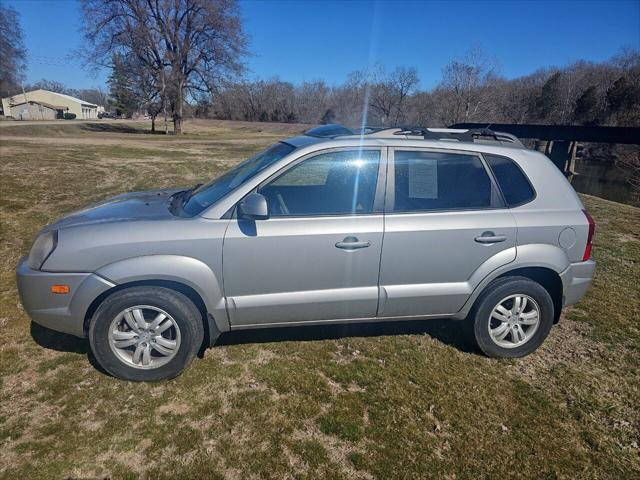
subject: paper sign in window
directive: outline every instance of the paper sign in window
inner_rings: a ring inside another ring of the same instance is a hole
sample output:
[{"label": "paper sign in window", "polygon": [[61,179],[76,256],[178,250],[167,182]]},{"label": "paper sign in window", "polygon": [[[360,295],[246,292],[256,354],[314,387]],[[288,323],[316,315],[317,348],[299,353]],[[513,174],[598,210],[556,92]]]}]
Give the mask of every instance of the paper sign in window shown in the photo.
[{"label": "paper sign in window", "polygon": [[433,159],[420,159],[409,162],[409,198],[438,199],[437,160]]}]

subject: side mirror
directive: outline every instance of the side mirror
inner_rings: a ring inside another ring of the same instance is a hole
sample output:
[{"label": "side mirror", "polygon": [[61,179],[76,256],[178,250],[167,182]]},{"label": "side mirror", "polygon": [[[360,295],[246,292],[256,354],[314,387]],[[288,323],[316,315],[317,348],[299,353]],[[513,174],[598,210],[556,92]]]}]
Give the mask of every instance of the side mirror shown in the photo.
[{"label": "side mirror", "polygon": [[269,218],[268,206],[266,198],[262,195],[258,193],[251,193],[240,202],[239,207],[239,216],[250,219],[259,220],[264,220]]}]

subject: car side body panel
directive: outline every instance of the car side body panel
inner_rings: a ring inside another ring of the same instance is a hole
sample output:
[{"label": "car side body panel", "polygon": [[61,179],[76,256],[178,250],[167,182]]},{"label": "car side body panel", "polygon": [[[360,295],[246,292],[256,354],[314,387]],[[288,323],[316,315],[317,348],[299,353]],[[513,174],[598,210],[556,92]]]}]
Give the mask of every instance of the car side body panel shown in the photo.
[{"label": "car side body panel", "polygon": [[219,331],[229,331],[229,324],[226,311],[226,305],[222,289],[222,283],[210,267],[200,260],[192,257],[175,255],[146,255],[148,256],[135,257],[112,263],[97,270],[97,274],[115,284],[123,284],[148,280],[164,280],[183,284],[195,290],[202,299],[207,309],[207,312],[213,316]]},{"label": "car side body panel", "polygon": [[[477,272],[489,272],[501,265],[513,262],[516,258],[516,230],[513,218],[505,208],[496,210],[418,213],[386,215],[384,244],[380,270],[381,297],[379,311],[379,316],[394,316],[452,314],[460,310],[475,287],[473,281],[479,281]],[[474,239],[487,231],[491,231],[498,235],[506,236],[506,241],[490,244],[477,243]]]},{"label": "car side body panel", "polygon": [[[230,320],[233,326],[288,322],[360,317],[375,317],[378,301],[378,275],[383,233],[383,214],[373,215],[302,218],[274,218],[262,221],[235,219],[231,221],[224,243],[224,277]],[[370,243],[368,247],[355,250],[344,250],[335,246],[347,238],[354,238]]]},{"label": "car side body panel", "polygon": [[460,319],[466,317],[474,303],[484,288],[492,281],[501,276],[518,269],[529,267],[537,267],[546,268],[555,272],[560,275],[568,269],[571,265],[565,252],[560,248],[555,246],[543,244],[530,244],[517,247],[517,256],[515,261],[501,265],[487,273],[488,268],[481,270],[479,269],[471,280],[474,285],[473,291],[467,299],[461,309],[455,314],[455,318]]},{"label": "car side body panel", "polygon": [[542,244],[556,246],[565,251],[567,257],[570,262],[581,262],[588,236],[588,222],[583,212],[584,206],[566,178],[547,157],[536,151],[523,150],[516,155],[511,155],[518,163],[532,183],[537,194],[534,200],[521,206],[511,209],[518,229],[518,246]]},{"label": "car side body panel", "polygon": [[52,272],[94,272],[106,265],[129,258],[151,255],[176,255],[196,258],[213,268],[221,263],[222,242],[229,220],[210,220],[199,218],[186,218],[175,217],[165,220],[136,220],[75,226],[67,228],[63,228],[58,231],[58,244],[41,269]]},{"label": "car side body panel", "polygon": [[116,285],[133,282],[165,280],[181,283],[190,287],[199,294],[220,331],[227,331],[229,327],[222,287],[222,249],[224,234],[230,220],[211,220],[197,217],[192,219],[146,220],[134,220],[115,223],[102,223],[64,228],[59,230],[58,246],[46,261],[39,275],[72,272],[94,273]]}]

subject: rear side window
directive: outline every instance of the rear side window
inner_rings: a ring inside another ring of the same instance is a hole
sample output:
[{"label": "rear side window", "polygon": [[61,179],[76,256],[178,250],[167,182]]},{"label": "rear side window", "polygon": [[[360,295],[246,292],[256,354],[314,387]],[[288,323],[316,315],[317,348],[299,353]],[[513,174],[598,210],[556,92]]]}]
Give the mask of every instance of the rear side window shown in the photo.
[{"label": "rear side window", "polygon": [[501,206],[500,201],[487,172],[478,156],[466,154],[396,150],[394,156],[395,173],[394,177],[395,183],[393,212],[435,211],[440,210],[477,209],[493,208]]},{"label": "rear side window", "polygon": [[521,205],[530,201],[535,197],[535,192],[529,181],[518,165],[512,160],[506,157],[486,154],[483,155],[492,170],[495,176],[506,202],[509,207],[513,207]]}]

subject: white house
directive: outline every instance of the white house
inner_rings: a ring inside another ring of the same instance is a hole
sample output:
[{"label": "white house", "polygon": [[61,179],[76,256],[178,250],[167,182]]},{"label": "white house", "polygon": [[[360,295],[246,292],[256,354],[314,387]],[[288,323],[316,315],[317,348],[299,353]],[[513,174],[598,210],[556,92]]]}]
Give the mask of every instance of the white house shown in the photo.
[{"label": "white house", "polygon": [[[36,120],[43,119],[39,112],[33,109],[17,109],[13,107],[26,104],[29,105],[35,104],[51,106],[56,106],[58,111],[73,113],[80,119],[90,119],[97,118],[98,106],[80,99],[67,95],[40,89],[23,93],[2,99],[2,103],[4,114],[9,117],[13,116],[15,111],[19,111],[23,115],[19,118],[26,120],[27,119]],[[32,119],[30,112],[34,113]]]}]

